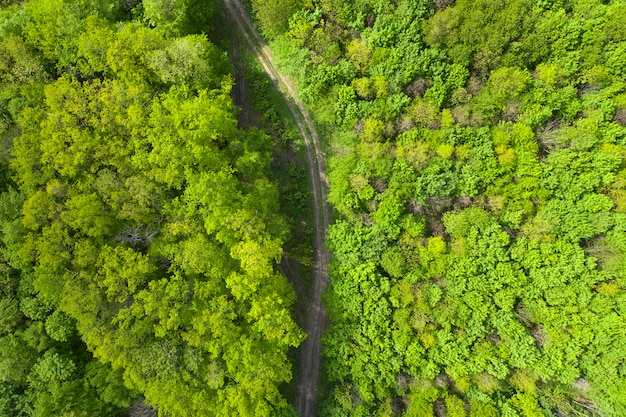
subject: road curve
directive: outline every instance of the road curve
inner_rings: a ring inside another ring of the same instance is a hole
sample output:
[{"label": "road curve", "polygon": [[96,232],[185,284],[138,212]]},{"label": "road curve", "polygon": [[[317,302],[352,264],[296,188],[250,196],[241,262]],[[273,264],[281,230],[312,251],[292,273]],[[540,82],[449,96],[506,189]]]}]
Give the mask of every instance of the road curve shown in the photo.
[{"label": "road curve", "polygon": [[325,171],[325,163],[319,140],[311,119],[298,97],[290,81],[276,69],[271,52],[260,36],[239,0],[223,0],[228,12],[266,72],[278,89],[282,92],[293,115],[297,126],[304,139],[314,204],[314,264],[306,317],[304,325],[304,330],[308,336],[300,348],[300,363],[296,409],[300,417],[314,417],[321,358],[320,336],[325,328],[327,320],[321,299],[322,294],[329,281],[328,272],[328,264],[330,260],[330,254],[324,245],[325,234],[329,224],[329,209],[326,201],[328,181]]}]

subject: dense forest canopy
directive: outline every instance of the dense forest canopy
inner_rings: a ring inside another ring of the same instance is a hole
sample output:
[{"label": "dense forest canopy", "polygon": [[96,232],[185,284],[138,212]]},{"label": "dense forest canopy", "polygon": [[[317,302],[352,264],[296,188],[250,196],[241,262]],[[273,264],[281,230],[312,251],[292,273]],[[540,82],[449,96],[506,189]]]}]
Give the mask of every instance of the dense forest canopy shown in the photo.
[{"label": "dense forest canopy", "polygon": [[[326,135],[330,185],[329,200],[338,215],[326,238],[333,255],[331,284],[324,298],[331,322],[323,339],[324,378],[319,410],[320,416],[555,417],[574,415],[620,417],[626,414],[626,4],[620,0],[393,0],[250,0],[249,4],[280,65],[297,81],[299,92]],[[239,130],[231,97],[232,69],[225,53],[206,34],[219,4],[213,0],[0,0],[0,416],[122,416],[145,402],[164,416],[294,416],[283,391],[293,373],[287,353],[305,338],[290,314],[295,297],[291,284],[276,269],[292,222],[280,214],[278,187],[269,174],[273,141],[262,129]]]},{"label": "dense forest canopy", "polygon": [[622,1],[576,0],[547,1],[441,0],[290,1],[288,6],[300,9],[290,16],[282,15],[283,3],[252,0],[253,9],[283,68],[298,80],[299,91],[329,135],[330,200],[339,216],[327,235],[333,256],[331,286],[325,297],[331,323],[323,341],[327,392],[322,401],[321,416],[505,416],[626,415],[626,100],[626,4]]},{"label": "dense forest canopy", "polygon": [[298,345],[304,336],[291,317],[294,290],[273,266],[280,260],[287,228],[278,210],[277,188],[267,177],[272,140],[260,130],[239,131],[230,94],[230,65],[225,55],[203,33],[215,6],[211,1],[197,0],[92,1],[34,0],[2,3],[0,11],[0,134],[2,142],[0,213],[0,416],[121,416],[138,397],[167,416],[250,416],[293,415],[279,387],[292,378],[287,350]]}]

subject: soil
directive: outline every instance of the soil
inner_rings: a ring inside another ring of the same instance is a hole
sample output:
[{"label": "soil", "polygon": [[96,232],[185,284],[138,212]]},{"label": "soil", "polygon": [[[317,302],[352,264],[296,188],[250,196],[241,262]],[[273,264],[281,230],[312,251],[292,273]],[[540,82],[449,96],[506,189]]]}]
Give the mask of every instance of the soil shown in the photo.
[{"label": "soil", "polygon": [[256,121],[256,116],[251,107],[248,98],[249,90],[245,60],[245,51],[243,51],[237,35],[234,31],[230,31],[230,51],[229,58],[233,67],[233,77],[235,82],[231,91],[231,96],[235,105],[241,109],[238,115],[238,127],[245,130],[255,126]]}]

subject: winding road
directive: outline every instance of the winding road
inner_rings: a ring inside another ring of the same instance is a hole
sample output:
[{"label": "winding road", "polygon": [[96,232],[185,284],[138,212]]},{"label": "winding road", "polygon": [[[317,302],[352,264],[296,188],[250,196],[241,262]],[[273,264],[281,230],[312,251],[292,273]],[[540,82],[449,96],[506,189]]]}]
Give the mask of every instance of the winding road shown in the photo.
[{"label": "winding road", "polygon": [[311,287],[307,302],[308,306],[304,326],[304,330],[308,336],[300,348],[300,367],[298,375],[298,389],[296,401],[296,409],[300,417],[315,417],[316,396],[320,370],[321,352],[320,337],[326,325],[327,319],[321,300],[321,296],[329,281],[328,272],[328,264],[330,260],[330,254],[324,245],[325,234],[329,224],[329,209],[326,201],[328,181],[325,171],[325,163],[319,140],[311,119],[300,101],[290,81],[276,69],[271,52],[260,36],[239,0],[224,0],[227,11],[268,75],[284,97],[294,117],[296,124],[304,139],[314,204],[314,263]]}]

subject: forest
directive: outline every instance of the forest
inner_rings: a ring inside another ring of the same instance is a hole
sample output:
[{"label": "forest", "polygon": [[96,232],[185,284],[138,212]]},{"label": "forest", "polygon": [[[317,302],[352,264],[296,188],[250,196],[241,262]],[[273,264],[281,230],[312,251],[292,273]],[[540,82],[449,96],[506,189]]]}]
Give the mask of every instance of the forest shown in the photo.
[{"label": "forest", "polygon": [[252,1],[251,6],[283,69],[298,81],[299,93],[325,132],[330,180],[329,200],[338,213],[326,241],[332,253],[331,285],[324,298],[331,322],[323,339],[325,393],[320,398],[319,416],[450,416],[626,416],[626,158],[626,4],[622,1],[576,0],[433,0],[316,0]]},{"label": "forest", "polygon": [[[322,339],[322,369],[317,408],[319,417],[626,417],[626,2],[617,0],[247,0],[247,5],[282,71],[290,76],[323,137],[329,175],[329,201],[335,212],[325,240],[332,255],[329,286],[323,297],[330,322]],[[302,185],[285,191],[276,174],[276,146],[290,145],[292,133],[279,129],[240,126],[232,92],[235,81],[218,0],[0,0],[0,417],[128,416],[135,407],[153,409],[162,417],[213,416],[296,417],[289,386],[294,377],[294,354],[306,337],[296,318],[296,285],[278,270],[284,253],[311,235],[294,236],[295,217],[308,215]],[[259,119],[277,122],[281,113],[256,96]],[[290,165],[294,183],[303,182],[302,171]],[[299,258],[306,273],[307,256]]]},{"label": "forest", "polygon": [[293,377],[287,351],[300,344],[304,336],[291,315],[295,294],[289,283],[275,268],[288,232],[286,219],[279,213],[277,187],[268,175],[273,144],[263,130],[239,130],[230,91],[233,83],[227,55],[204,35],[216,5],[209,1],[164,1],[32,0],[21,2],[3,2],[0,17],[0,133],[2,137],[0,320],[0,416],[123,416],[138,398],[165,416],[292,416],[294,412],[280,388]]}]

